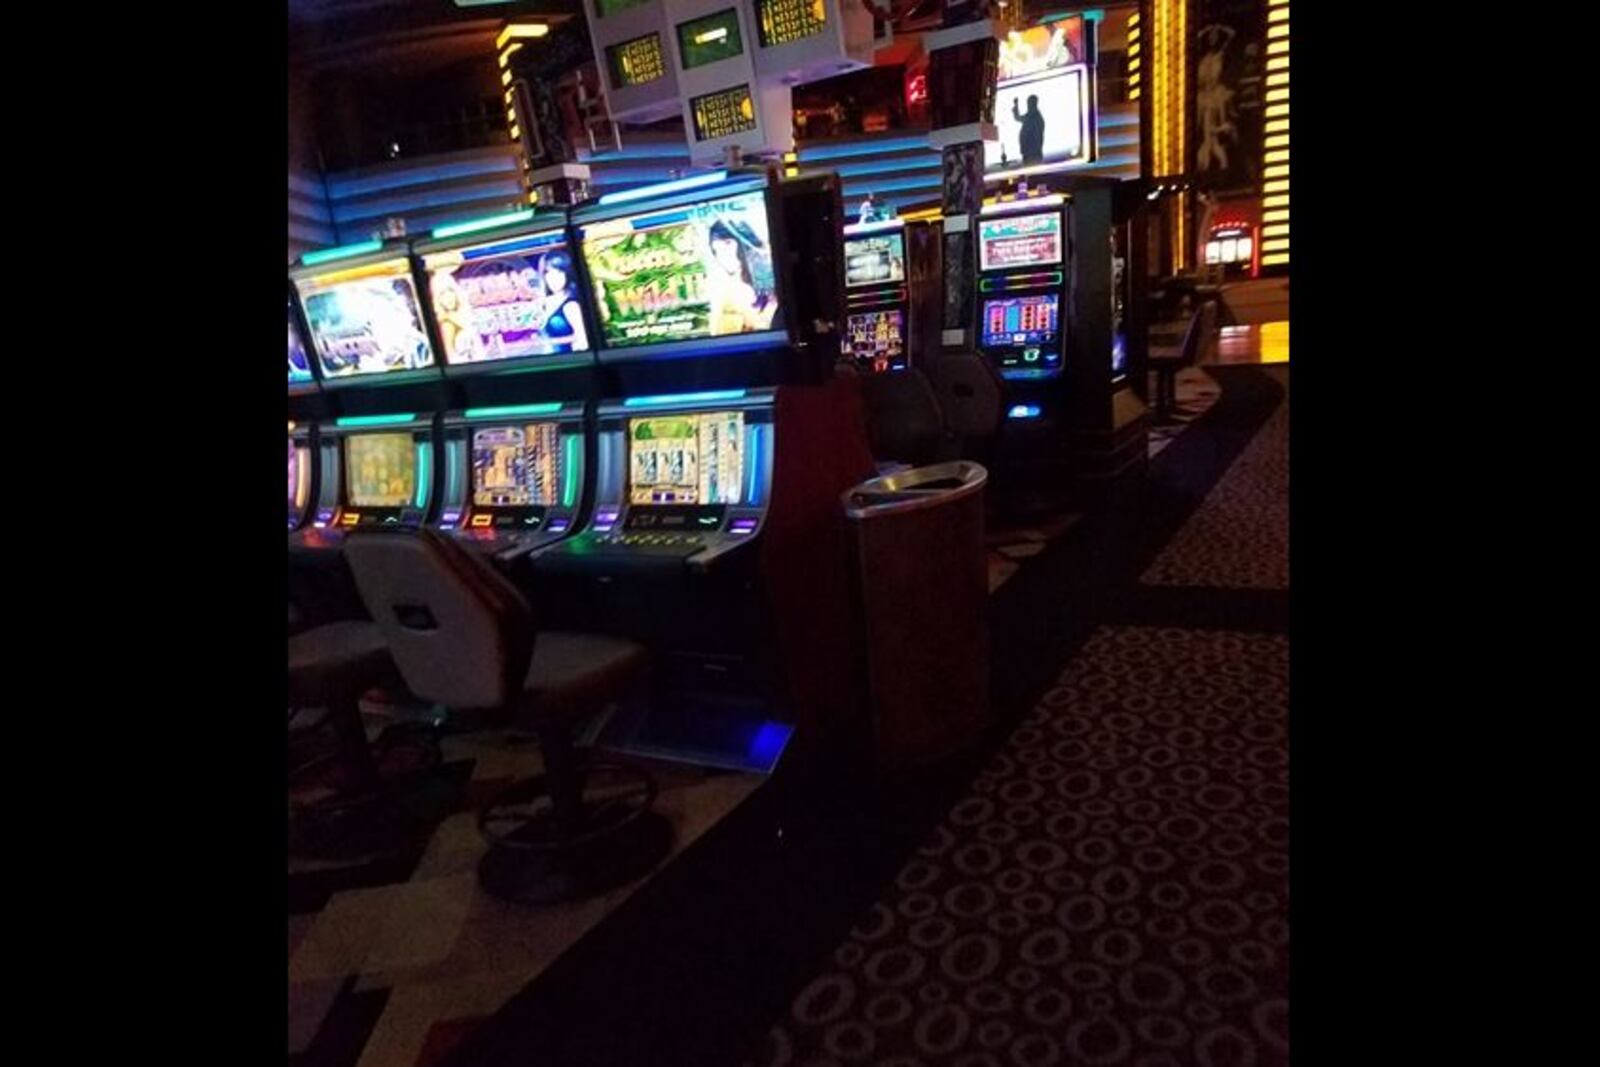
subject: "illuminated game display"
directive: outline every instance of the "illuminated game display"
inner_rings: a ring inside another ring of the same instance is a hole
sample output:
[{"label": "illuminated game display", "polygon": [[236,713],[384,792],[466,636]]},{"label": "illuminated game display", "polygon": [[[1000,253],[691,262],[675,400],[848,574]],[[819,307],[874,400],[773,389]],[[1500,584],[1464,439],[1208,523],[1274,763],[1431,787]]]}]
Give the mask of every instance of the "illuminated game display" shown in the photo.
[{"label": "illuminated game display", "polygon": [[1089,59],[1084,19],[1073,17],[1008,33],[999,48],[994,115],[1000,138],[985,143],[985,165],[988,170],[1084,163],[1094,158],[1090,122],[1091,89]]},{"label": "illuminated game display", "polygon": [[855,238],[846,238],[844,245],[846,268],[845,284],[847,288],[891,282],[905,281],[905,245],[903,232]]},{"label": "illuminated game display", "polygon": [[764,197],[758,192],[580,226],[582,252],[594,287],[602,337],[607,347],[625,347],[753,333],[782,328]]},{"label": "illuminated game display", "polygon": [[416,488],[416,450],[410,433],[372,433],[351,435],[346,440],[346,488],[349,505],[359,508],[401,508],[410,505]]},{"label": "illuminated game display", "polygon": [[821,32],[826,24],[826,6],[822,0],[757,0],[760,44],[764,47],[773,47],[812,37]]},{"label": "illuminated game display", "polygon": [[506,507],[551,506],[558,503],[562,472],[559,423],[551,422],[478,428],[472,434],[473,504],[477,507]]},{"label": "illuminated game display", "polygon": [[903,365],[905,348],[905,324],[904,313],[898,309],[854,313],[847,318],[846,341],[852,358],[866,365],[876,372],[886,371],[897,365]]},{"label": "illuminated game display", "polygon": [[1062,260],[1062,220],[1059,211],[1042,214],[1021,215],[982,219],[979,232],[980,270],[986,271],[1018,267],[1060,264]]},{"label": "illuminated game display", "polygon": [[666,62],[659,35],[652,33],[610,46],[606,49],[613,85],[618,88],[625,88],[650,82],[666,75]]},{"label": "illuminated game display", "polygon": [[716,13],[683,22],[677,28],[682,64],[685,70],[740,55],[743,48],[736,9],[730,8]]},{"label": "illuminated game display", "polygon": [[703,142],[757,129],[755,106],[748,84],[695,97],[690,100],[695,138]]},{"label": "illuminated game display", "polygon": [[744,414],[740,411],[718,412],[629,419],[628,426],[629,454],[629,500],[634,505],[669,504],[739,504],[743,479]]},{"label": "illuminated game display", "polygon": [[324,378],[335,379],[423,369],[434,365],[434,355],[422,323],[418,298],[407,260],[402,258],[296,280]]},{"label": "illuminated game display", "polygon": [[580,352],[590,347],[583,316],[578,277],[563,235],[557,232],[425,255],[424,261],[435,319],[438,324],[445,363],[455,365]]},{"label": "illuminated game display", "polygon": [[288,314],[288,383],[312,382],[313,378],[305,345],[296,322],[291,308]]},{"label": "illuminated game display", "polygon": [[984,300],[982,314],[982,345],[987,346],[1048,344],[1056,340],[1060,315],[1058,293]]}]

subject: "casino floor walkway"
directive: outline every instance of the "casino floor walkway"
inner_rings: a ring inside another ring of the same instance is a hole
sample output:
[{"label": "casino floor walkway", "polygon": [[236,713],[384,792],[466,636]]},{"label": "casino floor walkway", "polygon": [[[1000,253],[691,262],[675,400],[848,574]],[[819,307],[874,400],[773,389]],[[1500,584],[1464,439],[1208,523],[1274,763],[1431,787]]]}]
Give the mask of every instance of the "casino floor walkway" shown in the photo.
[{"label": "casino floor walkway", "polygon": [[1143,484],[1046,544],[991,600],[997,730],[972,760],[915,782],[834,776],[754,799],[707,837],[700,862],[669,871],[435,1062],[453,1067],[514,1065],[834,1065],[1257,1064],[1287,1064],[1288,888],[1287,864],[1288,366],[1207,366],[1221,393],[1202,416],[1158,453]]}]

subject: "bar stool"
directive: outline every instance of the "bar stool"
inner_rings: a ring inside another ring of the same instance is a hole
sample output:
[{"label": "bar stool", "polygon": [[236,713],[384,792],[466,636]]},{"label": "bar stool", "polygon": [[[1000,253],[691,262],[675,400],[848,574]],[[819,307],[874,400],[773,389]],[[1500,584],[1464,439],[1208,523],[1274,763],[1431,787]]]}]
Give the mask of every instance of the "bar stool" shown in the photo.
[{"label": "bar stool", "polygon": [[351,536],[343,549],[362,598],[384,636],[409,691],[455,711],[484,711],[537,735],[544,760],[543,773],[516,783],[478,812],[478,826],[491,845],[478,866],[479,882],[491,894],[521,903],[544,904],[590,896],[644,876],[671,848],[672,826],[652,808],[658,786],[643,769],[591,760],[573,741],[577,725],[643,685],[649,662],[641,645],[602,635],[537,631],[529,600],[489,564],[443,536],[422,528],[414,531],[372,531]]},{"label": "bar stool", "polygon": [[1192,414],[1178,407],[1176,400],[1176,375],[1182,368],[1195,365],[1204,351],[1214,342],[1217,329],[1217,302],[1209,299],[1194,312],[1182,344],[1177,350],[1160,351],[1153,349],[1148,354],[1148,364],[1157,376],[1155,423],[1168,425],[1181,421],[1180,417]]}]

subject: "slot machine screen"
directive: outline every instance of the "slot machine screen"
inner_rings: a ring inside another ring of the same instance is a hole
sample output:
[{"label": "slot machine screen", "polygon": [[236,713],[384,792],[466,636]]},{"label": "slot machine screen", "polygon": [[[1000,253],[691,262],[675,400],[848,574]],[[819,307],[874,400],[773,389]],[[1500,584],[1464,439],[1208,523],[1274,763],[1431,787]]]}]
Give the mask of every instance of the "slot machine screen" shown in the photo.
[{"label": "slot machine screen", "polygon": [[477,428],[472,433],[473,505],[480,508],[502,507],[552,506],[557,504],[563,471],[559,424],[555,422],[535,423]]},{"label": "slot machine screen", "polygon": [[1043,344],[1053,342],[1058,334],[1059,312],[1058,293],[1017,297],[985,299],[983,307],[982,343],[986,348],[1022,344]]},{"label": "slot machine screen", "polygon": [[410,433],[374,433],[353,435],[346,438],[346,486],[349,506],[363,508],[396,508],[411,505],[416,486],[417,464],[415,444]]},{"label": "slot machine screen", "polygon": [[1020,267],[1052,265],[1062,263],[1062,216],[1057,210],[1043,213],[1016,215],[981,219],[979,232],[980,270],[985,271]]},{"label": "slot machine screen", "polygon": [[433,367],[435,356],[423,325],[419,301],[408,260],[399,258],[369,265],[296,280],[323,376],[329,379],[379,375]]},{"label": "slot machine screen", "polygon": [[905,249],[903,232],[885,234],[845,239],[844,250],[846,265],[846,288],[852,288],[867,285],[905,281]]},{"label": "slot machine screen", "polygon": [[851,355],[855,360],[868,364],[876,371],[888,370],[892,364],[902,360],[904,355],[904,315],[898,308],[849,315],[847,322],[847,342]]},{"label": "slot machine screen", "polygon": [[675,504],[738,504],[741,500],[743,477],[744,413],[733,411],[629,419],[629,503],[636,505]]},{"label": "slot machine screen", "polygon": [[580,226],[581,248],[592,281],[604,345],[614,348],[754,333],[783,328],[763,192],[756,192]]},{"label": "slot machine screen", "polygon": [[425,255],[432,308],[439,328],[445,362],[450,366],[587,351],[589,344],[583,314],[579,276],[562,234],[544,234]]},{"label": "slot machine screen", "polygon": [[291,309],[288,313],[288,382],[292,384],[314,381],[305,344]]}]

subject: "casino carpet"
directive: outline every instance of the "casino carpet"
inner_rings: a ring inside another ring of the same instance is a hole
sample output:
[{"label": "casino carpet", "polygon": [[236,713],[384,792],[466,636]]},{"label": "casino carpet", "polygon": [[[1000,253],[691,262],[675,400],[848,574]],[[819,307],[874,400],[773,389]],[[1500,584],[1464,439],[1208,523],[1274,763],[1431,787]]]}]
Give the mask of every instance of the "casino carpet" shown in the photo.
[{"label": "casino carpet", "polygon": [[[380,863],[346,867],[299,864],[290,879],[290,1067],[478,1067],[529,1062],[568,1064],[734,1064],[749,1056],[781,1014],[756,1062],[772,1061],[786,1040],[800,1062],[829,1062],[826,1027],[805,1026],[785,1007],[815,979],[837,972],[846,937],[918,847],[928,847],[931,824],[967,791],[1002,784],[994,763],[951,768],[920,785],[884,790],[872,775],[852,783],[830,780],[774,799],[743,776],[691,776],[669,783],[664,798],[706,841],[634,894],[632,886],[595,908],[575,909],[557,932],[483,899],[470,874],[478,850],[468,810],[486,791],[534,765],[529,747],[493,738],[458,738],[447,743],[445,763],[417,803],[434,828],[413,851]],[[1191,629],[1232,625],[1253,655],[1262,651],[1249,633],[1279,620],[1277,610],[1214,610],[1221,588],[1208,590],[1207,611],[1180,605],[1194,589],[1149,586],[1138,596],[1109,595],[1109,587],[1146,570],[1252,436],[1281,392],[1252,370],[1221,369],[1215,379],[1197,370],[1189,402],[1206,411],[1158,449],[1145,498],[1110,518],[1070,515],[1024,528],[991,531],[990,552],[1011,567],[997,580],[991,563],[998,717],[1013,724],[1031,707],[1029,729],[1079,730],[1080,713],[1043,712],[1039,693],[1068,691],[1094,677],[1059,668],[1085,640],[1117,677],[1125,633],[1153,633],[1150,668],[1177,679],[1191,666],[1239,656],[1234,646],[1171,636],[1173,610]],[[1136,693],[1127,743],[1161,728],[1157,711],[1140,711]],[[1173,770],[1147,787],[1175,791],[1195,772]],[[1226,833],[1239,813],[1223,810],[1207,830]],[[1221,1024],[1199,1009],[1195,1040]],[[1095,945],[1092,932],[1071,942],[1072,960]],[[998,761],[1020,743],[997,733]],[[838,1023],[866,1010],[864,1001],[839,1009]],[[883,1056],[896,1038],[892,1025],[881,1035]],[[1234,739],[1215,739],[1224,764]],[[1178,810],[1184,798],[1150,798]],[[1225,972],[1218,986],[1227,997],[1233,972]],[[1097,1030],[1075,1037],[1095,1048]],[[889,938],[909,938],[909,922]],[[972,829],[1004,822],[1004,813]],[[1073,1011],[1089,1007],[1081,991]],[[1037,580],[1006,581],[1019,572]]]},{"label": "casino carpet", "polygon": [[[1143,572],[1145,587],[1127,595],[1113,587],[1087,603],[1101,608],[1090,633],[965,790],[799,990],[747,1063],[761,1067],[871,1063],[884,1067],[1079,1064],[1284,1064],[1288,1062],[1288,642],[1283,604],[1254,602],[1208,615],[1195,609],[1196,590],[1287,590],[1287,369],[1228,371],[1224,378],[1271,397],[1270,381],[1282,385],[1282,402],[1153,561],[1125,572],[1120,584]],[[1167,513],[1182,504],[1184,475],[1152,470],[1155,504],[1168,487]],[[1191,454],[1170,460],[1198,462],[1218,441],[1185,436]],[[1145,510],[1159,524],[1162,507]]]}]

